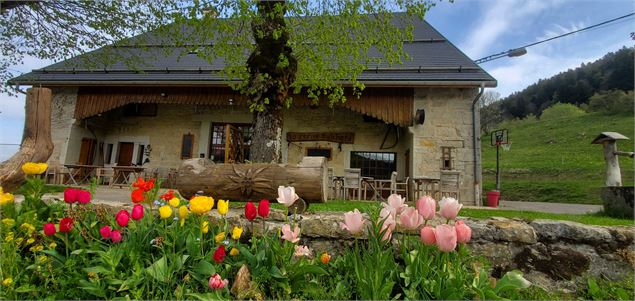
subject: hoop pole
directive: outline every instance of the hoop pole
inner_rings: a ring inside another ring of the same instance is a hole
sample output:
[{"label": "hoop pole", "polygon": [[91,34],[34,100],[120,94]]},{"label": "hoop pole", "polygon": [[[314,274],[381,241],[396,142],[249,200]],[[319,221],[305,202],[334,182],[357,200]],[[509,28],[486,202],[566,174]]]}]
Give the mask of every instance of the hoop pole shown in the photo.
[{"label": "hoop pole", "polygon": [[500,191],[500,178],[499,161],[499,155],[500,143],[496,143],[496,191]]}]

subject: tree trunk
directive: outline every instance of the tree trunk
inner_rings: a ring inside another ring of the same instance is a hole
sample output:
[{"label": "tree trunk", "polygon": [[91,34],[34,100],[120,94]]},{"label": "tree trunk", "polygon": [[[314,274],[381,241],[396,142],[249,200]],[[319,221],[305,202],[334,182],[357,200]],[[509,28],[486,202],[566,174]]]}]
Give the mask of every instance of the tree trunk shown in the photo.
[{"label": "tree trunk", "polygon": [[249,86],[242,91],[249,96],[254,113],[254,121],[252,125],[252,144],[250,148],[250,158],[251,162],[274,163],[281,162],[283,114],[282,109],[283,105],[287,99],[289,89],[295,78],[297,67],[297,59],[293,56],[291,47],[287,44],[289,35],[284,18],[286,7],[286,1],[258,1],[258,15],[252,22],[252,31],[256,46],[249,58],[247,64],[250,73]]},{"label": "tree trunk", "polygon": [[20,150],[9,159],[0,164],[0,185],[6,191],[13,191],[19,187],[26,179],[21,167],[25,162],[46,162],[51,155],[54,147],[51,136],[51,117],[52,93],[50,89],[46,88],[32,88],[27,91],[25,108],[26,112],[25,117],[25,124],[21,146]]}]

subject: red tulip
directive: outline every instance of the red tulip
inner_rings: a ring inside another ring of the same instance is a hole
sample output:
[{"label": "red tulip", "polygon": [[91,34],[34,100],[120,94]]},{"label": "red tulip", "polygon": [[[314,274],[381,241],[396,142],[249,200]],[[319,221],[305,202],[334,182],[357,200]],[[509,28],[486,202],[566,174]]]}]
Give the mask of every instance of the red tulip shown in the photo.
[{"label": "red tulip", "polygon": [[50,223],[48,223],[43,225],[43,231],[46,236],[51,236],[55,234],[56,233],[56,229],[54,224]]},{"label": "red tulip", "polygon": [[133,207],[131,215],[132,219],[137,220],[139,220],[143,218],[144,214],[144,209],[143,205],[137,204]]},{"label": "red tulip", "polygon": [[470,241],[472,231],[470,227],[465,224],[462,220],[458,220],[455,224],[456,233],[457,237],[457,242],[462,243],[466,243]]},{"label": "red tulip", "polygon": [[73,226],[73,219],[68,217],[67,217],[60,219],[59,227],[59,231],[65,233],[67,233],[71,231]]},{"label": "red tulip", "polygon": [[245,216],[249,221],[253,221],[256,218],[257,214],[257,210],[255,206],[252,202],[247,202],[245,206]]},{"label": "red tulip", "polygon": [[456,247],[457,241],[457,236],[456,232],[455,227],[447,224],[442,224],[435,227],[435,239],[438,247],[440,251],[445,252],[449,252],[453,251]]},{"label": "red tulip", "polygon": [[430,226],[426,226],[421,229],[420,234],[420,238],[423,243],[427,245],[434,245],[436,242],[435,233],[435,229]]},{"label": "red tulip", "polygon": [[208,284],[210,288],[216,290],[224,288],[228,285],[228,280],[226,279],[223,280],[220,275],[217,273],[210,277],[209,282]]},{"label": "red tulip", "polygon": [[117,243],[121,241],[122,240],[122,236],[120,231],[118,230],[113,230],[111,233],[111,239],[113,243]]},{"label": "red tulip", "polygon": [[126,227],[128,225],[130,216],[128,212],[125,210],[120,210],[116,215],[116,221],[118,225],[122,227]]},{"label": "red tulip", "polygon": [[258,208],[258,215],[264,218],[268,217],[268,216],[270,212],[270,204],[268,200],[264,199],[263,199],[259,201]]},{"label": "red tulip", "polygon": [[224,245],[220,245],[214,253],[213,256],[213,258],[215,262],[220,264],[223,260],[226,255],[225,248],[225,246]]},{"label": "red tulip", "polygon": [[76,202],[77,200],[77,190],[72,188],[66,188],[64,191],[64,201],[67,203],[71,204]]},{"label": "red tulip", "polygon": [[137,203],[143,202],[145,198],[144,194],[143,196],[144,191],[141,189],[135,189],[131,194],[131,196],[132,202]]},{"label": "red tulip", "polygon": [[91,199],[91,195],[89,191],[83,190],[77,190],[76,193],[76,198],[77,202],[81,204],[85,204],[89,203]]},{"label": "red tulip", "polygon": [[100,228],[100,233],[102,238],[105,239],[111,238],[112,232],[112,230],[110,226],[104,226]]},{"label": "red tulip", "polygon": [[164,194],[160,196],[160,198],[166,201],[168,201],[173,198],[174,198],[174,191],[171,189]]}]

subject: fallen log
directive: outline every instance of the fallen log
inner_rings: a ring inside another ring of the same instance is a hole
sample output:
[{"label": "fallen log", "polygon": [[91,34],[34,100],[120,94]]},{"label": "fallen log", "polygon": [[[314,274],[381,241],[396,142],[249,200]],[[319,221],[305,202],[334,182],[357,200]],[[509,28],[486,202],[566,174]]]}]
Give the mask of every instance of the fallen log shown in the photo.
[{"label": "fallen log", "polygon": [[46,88],[29,88],[27,94],[25,108],[25,123],[21,146],[18,152],[8,159],[0,164],[0,185],[6,191],[12,192],[18,188],[25,180],[25,175],[20,167],[27,162],[47,162],[53,151],[54,147],[51,136],[51,127],[52,93],[50,89]]},{"label": "fallen log", "polygon": [[295,188],[296,194],[308,202],[326,202],[328,188],[326,159],[322,157],[306,157],[298,164],[275,164],[265,163],[243,164],[214,164],[211,160],[203,159],[192,159],[184,161],[180,167],[176,181],[176,187],[181,195],[188,198],[200,191],[205,195],[210,195],[216,199],[236,200],[241,201],[266,199],[274,200],[278,197],[278,186],[291,186]]}]

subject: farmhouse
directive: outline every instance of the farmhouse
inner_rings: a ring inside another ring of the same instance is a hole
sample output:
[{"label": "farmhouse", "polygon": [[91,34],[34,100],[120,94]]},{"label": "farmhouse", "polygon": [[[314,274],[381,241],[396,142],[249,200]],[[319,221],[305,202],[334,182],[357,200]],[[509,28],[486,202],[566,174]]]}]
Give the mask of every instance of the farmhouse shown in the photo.
[{"label": "farmhouse", "polygon": [[[366,87],[360,98],[349,96],[347,102],[330,107],[324,103],[314,104],[304,95],[295,95],[292,107],[284,112],[283,145],[282,153],[284,163],[298,163],[304,156],[326,156],[333,175],[344,175],[345,169],[360,168],[362,176],[388,180],[396,170],[399,181],[407,178],[412,191],[417,184],[437,181],[445,170],[456,176],[460,201],[469,204],[480,203],[480,144],[477,100],[483,88],[496,86],[496,81],[425,21],[417,21],[413,40],[405,43],[403,48],[412,58],[399,66],[372,65],[358,77]],[[221,163],[248,160],[252,118],[244,97],[233,91],[216,71],[222,68],[216,61],[213,65],[194,54],[164,55],[160,52],[126,48],[147,57],[143,65],[133,69],[120,62],[97,68],[84,64],[85,59],[99,54],[99,50],[36,70],[13,79],[10,83],[47,87],[53,89],[52,135],[55,148],[49,162],[52,167],[73,164],[106,166],[142,166],[147,170],[166,170],[178,168],[183,160],[191,158],[205,158]]]}]

